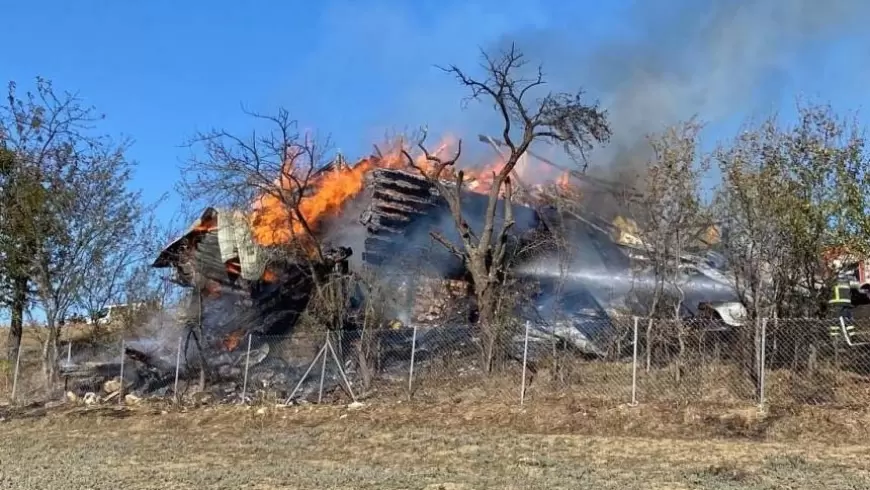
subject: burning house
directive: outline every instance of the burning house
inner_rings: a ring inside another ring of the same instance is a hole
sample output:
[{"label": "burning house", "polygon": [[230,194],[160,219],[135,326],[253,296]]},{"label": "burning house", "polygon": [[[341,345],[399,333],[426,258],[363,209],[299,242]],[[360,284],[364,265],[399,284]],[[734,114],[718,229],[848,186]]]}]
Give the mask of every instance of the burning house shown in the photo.
[{"label": "burning house", "polygon": [[[317,281],[374,270],[381,276],[396,281],[408,294],[393,312],[400,326],[423,321],[412,313],[428,298],[420,292],[435,280],[467,285],[467,273],[461,260],[430,238],[435,233],[461,248],[457,231],[445,202],[434,187],[415,170],[401,167],[394,159],[371,156],[352,166],[340,162],[312,178],[310,196],[299,201],[296,217],[274,196],[266,195],[248,212],[207,208],[187,232],[164,248],[152,266],[172,270],[172,280],[194,292],[177,316],[171,318],[184,336],[178,368],[184,378],[199,376],[217,382],[238,383],[243,364],[251,366],[250,382],[279,388],[287,392],[311,359],[289,359],[276,354],[269,339],[290,335],[309,303]],[[615,332],[614,317],[631,311],[631,298],[643,284],[632,272],[632,263],[643,250],[635,241],[620,239],[617,225],[569,217],[550,206],[513,203],[512,242],[515,248],[514,274],[522,281],[537,284],[530,304],[517,306],[517,315],[533,324],[533,340],[557,340],[590,355],[604,355]],[[686,257],[688,315],[713,314],[726,324],[739,324],[720,265],[709,257]],[[139,367],[127,371],[128,382],[143,392],[167,388],[176,368],[175,343],[144,338],[128,341],[125,355]],[[481,230],[488,200],[486,179],[471,177],[472,190],[463,191],[463,212],[472,230]],[[555,263],[560,252],[552,246],[532,246],[558,230],[565,234],[572,261],[566,272]],[[432,353],[438,348],[429,331],[443,325],[443,319],[430,314],[428,325],[421,325],[417,346]],[[96,377],[112,370],[104,367],[67,366],[67,374]],[[466,316],[451,320],[468,326],[468,342],[472,342],[473,304]],[[367,299],[359,293],[350,304],[359,305]],[[311,233],[318,239],[316,245],[305,240]]]}]

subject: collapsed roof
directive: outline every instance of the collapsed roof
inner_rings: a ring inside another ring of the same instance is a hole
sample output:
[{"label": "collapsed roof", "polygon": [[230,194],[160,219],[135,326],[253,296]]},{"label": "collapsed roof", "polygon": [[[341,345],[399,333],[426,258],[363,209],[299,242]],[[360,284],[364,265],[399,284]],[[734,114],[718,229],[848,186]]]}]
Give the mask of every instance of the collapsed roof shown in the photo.
[{"label": "collapsed roof", "polygon": [[[342,219],[339,225],[347,235],[363,235],[355,250],[364,265],[393,273],[418,274],[422,273],[453,278],[463,277],[465,270],[460,260],[431,238],[434,232],[461,248],[459,237],[448,208],[433,186],[417,172],[376,166],[365,172],[361,190],[346,201],[338,214],[354,211],[359,213],[358,220]],[[515,224],[511,231],[519,250],[529,241],[554,232],[554,227],[565,234],[568,247],[562,254],[540,253],[524,256],[514,269],[517,274],[540,280],[545,277],[552,281],[559,268],[555,261],[570,256],[570,264],[562,280],[585,290],[599,311],[611,315],[617,312],[647,313],[637,303],[650,279],[632,268],[644,259],[645,248],[631,237],[631,227],[620,221],[609,223],[595,217],[561,213],[551,206],[535,208],[514,202],[513,207]],[[235,283],[239,276],[249,281],[260,282],[269,272],[256,257],[258,248],[248,239],[241,220],[236,219],[232,234],[226,232],[231,214],[208,207],[185,234],[168,245],[153,263],[153,267],[174,267],[180,284],[192,286],[190,261],[179,260],[202,246],[201,237],[204,232],[215,231],[217,240],[212,254],[221,257],[220,261],[211,260],[209,275],[221,276],[219,282]],[[697,315],[711,307],[729,324],[739,324],[739,315],[734,310],[737,298],[719,262],[704,255],[687,255],[683,258],[685,306],[686,315]],[[471,228],[477,232],[481,230],[488,197],[481,193],[463,192],[463,212]],[[497,216],[501,217],[504,203],[500,201]],[[346,231],[355,226],[359,231]]]}]

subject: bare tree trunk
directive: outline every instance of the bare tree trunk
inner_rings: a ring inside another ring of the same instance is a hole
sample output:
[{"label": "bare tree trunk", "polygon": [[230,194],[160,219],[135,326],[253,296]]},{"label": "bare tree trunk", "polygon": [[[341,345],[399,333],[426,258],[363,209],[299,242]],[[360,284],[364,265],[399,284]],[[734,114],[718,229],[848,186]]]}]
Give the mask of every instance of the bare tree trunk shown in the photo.
[{"label": "bare tree trunk", "polygon": [[48,337],[43,346],[43,372],[45,379],[47,389],[49,389],[56,379],[57,372],[58,346],[60,335],[59,325],[56,320],[49,315],[48,322]]},{"label": "bare tree trunk", "polygon": [[496,358],[499,357],[499,350],[500,346],[499,337],[500,326],[496,320],[496,302],[490,286],[482,291],[477,292],[478,312],[479,313],[478,324],[480,327],[483,345],[483,365],[487,373],[492,373]]},{"label": "bare tree trunk", "polygon": [[10,363],[14,363],[17,357],[20,348],[23,332],[24,313],[26,305],[28,279],[25,277],[13,277],[13,286],[10,328],[7,343],[7,359]]}]

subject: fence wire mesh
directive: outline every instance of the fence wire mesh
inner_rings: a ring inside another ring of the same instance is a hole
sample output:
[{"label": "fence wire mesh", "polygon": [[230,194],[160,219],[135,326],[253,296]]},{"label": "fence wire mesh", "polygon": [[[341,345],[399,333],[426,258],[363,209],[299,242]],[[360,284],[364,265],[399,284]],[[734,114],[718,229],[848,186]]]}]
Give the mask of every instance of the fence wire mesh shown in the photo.
[{"label": "fence wire mesh", "polygon": [[152,352],[125,348],[123,342],[97,345],[59,344],[56,374],[47,383],[41,346],[23,346],[19,359],[2,364],[0,387],[11,402],[21,404],[37,401],[100,403],[128,403],[145,397],[178,401],[210,399],[221,402],[324,403],[398,397],[434,402],[471,397],[509,403],[545,403],[548,398],[565,396],[614,404],[632,403],[821,405],[858,406],[870,401],[870,319],[762,319],[738,327],[718,321],[696,318],[689,321],[619,317],[576,321],[565,325],[514,324],[488,329],[465,325],[417,325],[383,329],[307,332],[278,337],[250,335],[219,352],[203,357],[181,339],[172,339]]}]

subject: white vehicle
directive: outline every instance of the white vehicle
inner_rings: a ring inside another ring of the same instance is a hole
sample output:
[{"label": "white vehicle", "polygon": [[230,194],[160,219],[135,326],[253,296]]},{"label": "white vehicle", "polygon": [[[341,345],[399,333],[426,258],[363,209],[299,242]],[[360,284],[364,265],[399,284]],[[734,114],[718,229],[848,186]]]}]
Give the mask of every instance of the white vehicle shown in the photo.
[{"label": "white vehicle", "polygon": [[134,303],[129,303],[108,305],[97,313],[96,323],[93,318],[88,318],[85,323],[91,325],[91,324],[106,325],[123,318],[124,316],[134,312],[146,306],[146,302],[138,302]]}]

